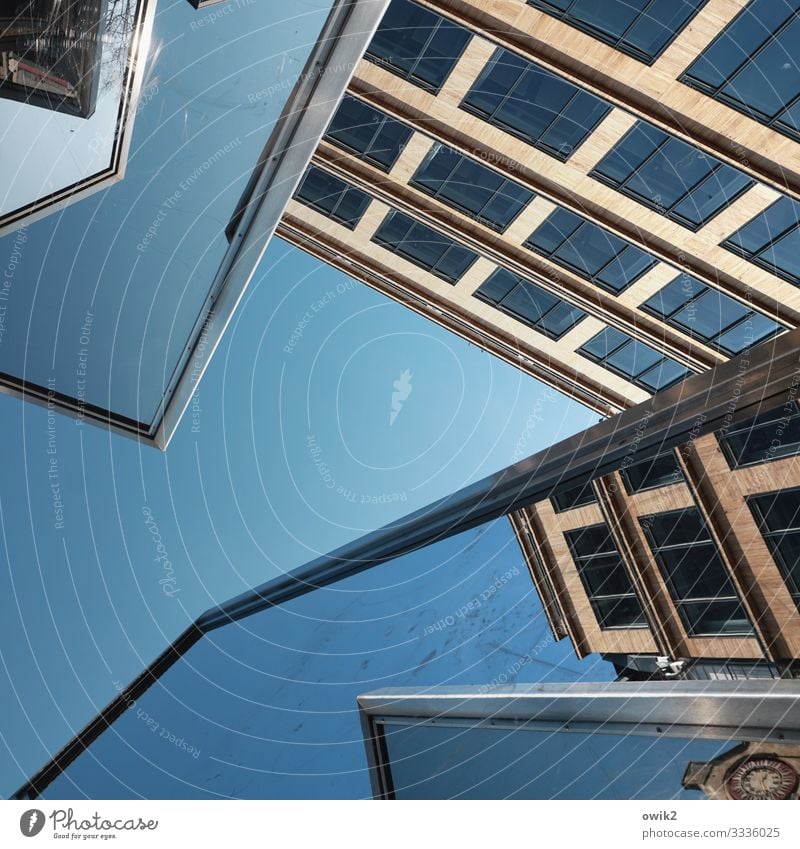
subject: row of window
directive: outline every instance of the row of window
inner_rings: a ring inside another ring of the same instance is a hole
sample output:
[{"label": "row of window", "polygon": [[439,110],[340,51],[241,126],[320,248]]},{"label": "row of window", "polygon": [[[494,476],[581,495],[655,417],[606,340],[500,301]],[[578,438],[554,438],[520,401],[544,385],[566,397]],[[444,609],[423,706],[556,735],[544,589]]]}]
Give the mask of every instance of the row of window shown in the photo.
[{"label": "row of window", "polygon": [[[751,635],[753,628],[719,552],[699,511],[695,507],[640,518],[640,523],[654,558],[687,633],[692,636]],[[586,592],[601,629],[646,627],[645,615],[628,571],[605,523],[563,532]],[[775,493],[749,497],[748,502],[791,594],[800,610],[800,490],[786,490]]]},{"label": "row of window", "polygon": [[[682,82],[788,136],[800,140],[800,76],[794,54],[800,35],[800,0],[752,0],[679,77]],[[560,79],[548,84],[534,78],[543,71],[517,67],[512,59],[502,59],[499,67],[488,68],[481,80],[485,94],[477,97],[471,108],[531,139],[558,155],[572,151],[600,119],[604,104],[585,92],[569,92],[569,84]],[[566,22],[641,61],[651,64],[687,25],[706,0],[527,0],[528,4]],[[471,32],[408,0],[394,0],[367,51],[367,56],[416,84],[435,92],[441,87],[470,40]],[[523,100],[536,105],[532,112],[521,105]]]}]

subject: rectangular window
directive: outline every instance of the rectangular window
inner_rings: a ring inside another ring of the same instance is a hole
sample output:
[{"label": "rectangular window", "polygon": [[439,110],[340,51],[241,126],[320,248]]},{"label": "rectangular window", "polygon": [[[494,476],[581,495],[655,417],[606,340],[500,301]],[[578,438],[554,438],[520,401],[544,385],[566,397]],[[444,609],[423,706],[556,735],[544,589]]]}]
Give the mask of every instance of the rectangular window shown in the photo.
[{"label": "rectangular window", "polygon": [[657,258],[563,207],[557,207],[524,243],[525,247],[548,258],[612,293],[618,294],[656,264]]},{"label": "rectangular window", "polygon": [[696,230],[707,223],[755,182],[747,175],[675,137],[642,121],[638,121],[591,172],[592,176],[684,226]]},{"label": "rectangular window", "polygon": [[474,218],[481,223],[502,233],[534,196],[532,191],[500,175],[491,169],[446,146],[436,143],[410,181],[411,185]]},{"label": "rectangular window", "polygon": [[393,209],[389,212],[371,240],[453,285],[465,273],[478,257],[476,253],[462,246],[453,240]]},{"label": "rectangular window", "polygon": [[752,627],[725,566],[710,535],[702,516],[695,507],[641,518],[640,521],[660,570],[688,633],[693,636],[707,636],[725,634],[752,634]]},{"label": "rectangular window", "polygon": [[723,293],[706,286],[687,274],[682,273],[644,303],[640,308],[679,330],[724,353],[732,356],[775,335],[785,329],[782,325],[756,312]]},{"label": "rectangular window", "polygon": [[800,70],[795,60],[800,36],[800,0],[752,0],[681,76],[681,81],[785,135],[800,141]]},{"label": "rectangular window", "polygon": [[706,0],[527,0],[528,4],[564,21],[640,61],[652,64],[694,16]]},{"label": "rectangular window", "polygon": [[475,293],[474,296],[510,315],[521,322],[553,339],[558,339],[584,318],[586,313],[547,291],[503,268],[497,268]]},{"label": "rectangular window", "polygon": [[357,157],[382,170],[388,172],[393,166],[412,134],[412,129],[389,116],[353,97],[346,95],[339,106],[325,134],[325,139],[346,150]]},{"label": "rectangular window", "polygon": [[442,86],[464,50],[471,37],[470,31],[409,0],[392,0],[364,56],[403,78],[432,92],[437,92]]},{"label": "rectangular window", "polygon": [[602,629],[647,627],[647,623],[638,597],[633,586],[630,576],[605,524],[599,524],[564,533],[573,559],[597,620]]},{"label": "rectangular window", "polygon": [[626,490],[630,494],[674,484],[683,481],[684,477],[674,452],[670,450],[648,458],[634,462],[620,470],[620,474],[623,480]]},{"label": "rectangular window", "polygon": [[295,194],[295,198],[349,228],[354,230],[363,215],[371,199],[368,194],[351,186],[339,178],[313,166],[308,169]]},{"label": "rectangular window", "polygon": [[721,244],[725,247],[742,256],[755,264],[795,285],[800,286],[800,203],[788,197],[782,197],[756,216]]},{"label": "rectangular window", "polygon": [[523,59],[510,51],[498,48],[461,104],[462,108],[532,145],[563,161],[582,143],[611,108],[609,104],[545,69]]},{"label": "rectangular window", "polygon": [[775,561],[781,570],[782,576],[796,605],[800,610],[800,489],[791,489],[768,494],[748,497],[747,501],[759,525],[762,533]]},{"label": "rectangular window", "polygon": [[651,393],[658,392],[691,375],[691,370],[664,356],[652,348],[620,331],[607,326],[578,349],[579,353]]},{"label": "rectangular window", "polygon": [[768,461],[796,455],[800,452],[800,408],[794,402],[773,410],[764,412],[753,418],[740,423],[735,423],[725,432],[720,434],[718,438],[729,465],[732,469],[763,463]]},{"label": "rectangular window", "polygon": [[582,484],[558,491],[550,499],[552,505],[555,512],[559,513],[590,504],[597,503],[597,499],[591,482]]}]

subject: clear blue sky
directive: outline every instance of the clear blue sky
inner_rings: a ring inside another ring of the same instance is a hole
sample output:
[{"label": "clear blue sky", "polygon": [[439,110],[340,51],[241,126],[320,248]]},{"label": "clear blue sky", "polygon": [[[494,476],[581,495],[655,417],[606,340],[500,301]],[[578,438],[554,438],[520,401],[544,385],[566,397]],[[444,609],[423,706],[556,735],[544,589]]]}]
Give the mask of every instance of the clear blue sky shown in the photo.
[{"label": "clear blue sky", "polygon": [[[494,358],[277,240],[264,261],[167,454],[0,395],[0,429],[5,457],[0,485],[0,796],[10,792],[115,695],[115,682],[128,682],[204,609],[417,508],[596,421],[597,417]],[[13,284],[20,319],[23,304],[45,303],[28,321],[8,322],[1,363],[34,368],[34,379],[46,378],[54,349],[47,328],[63,282],[72,313],[66,327],[79,327],[86,307],[79,296],[97,276],[91,261],[126,196],[107,194],[76,204],[62,220],[48,219],[29,228],[30,244],[50,245],[50,237],[86,234],[87,265],[79,274],[58,251],[48,251],[49,275],[30,249]],[[203,138],[177,158],[173,178],[181,176],[224,138],[204,138],[203,129],[254,88],[234,76],[211,90],[187,112],[187,139]],[[126,294],[123,338],[129,342],[153,291],[145,274]],[[132,242],[150,218],[140,209],[121,259],[126,274],[102,276],[105,295],[125,285],[136,252]],[[191,90],[183,76],[171,81],[168,73],[160,80],[164,109]],[[190,213],[185,229],[202,242],[220,222]],[[246,28],[255,5],[241,7],[217,26]],[[401,409],[392,423],[392,393],[403,372],[410,372]],[[178,0],[161,6],[185,28],[190,4]],[[197,34],[197,46],[224,44],[224,29]],[[71,373],[69,333],[55,365]],[[192,73],[215,73],[212,56]],[[164,49],[165,72],[179,63]],[[136,129],[152,126],[143,111]],[[12,244],[1,242],[3,266]],[[165,264],[153,249],[146,260]],[[235,183],[225,186],[236,197]]]}]

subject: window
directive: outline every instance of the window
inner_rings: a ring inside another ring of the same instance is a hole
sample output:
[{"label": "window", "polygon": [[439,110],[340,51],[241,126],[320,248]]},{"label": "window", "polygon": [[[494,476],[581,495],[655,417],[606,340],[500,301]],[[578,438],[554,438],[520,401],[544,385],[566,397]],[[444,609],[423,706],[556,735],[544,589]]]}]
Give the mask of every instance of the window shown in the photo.
[{"label": "window", "polygon": [[564,533],[572,556],[598,622],[602,629],[647,627],[643,611],[628,572],[605,524],[600,524]]},{"label": "window", "polygon": [[408,0],[393,0],[367,49],[365,56],[405,79],[435,93],[442,86],[464,50],[471,36],[469,31]]},{"label": "window", "polygon": [[719,436],[719,442],[732,469],[761,463],[794,455],[800,453],[800,411],[796,403],[790,403],[782,407],[762,413],[755,417],[744,422],[734,424],[725,432]]},{"label": "window", "polygon": [[653,256],[576,214],[558,206],[531,235],[525,243],[526,247],[573,271],[599,286],[615,294],[619,293],[652,267],[657,261]]},{"label": "window", "polygon": [[681,274],[643,304],[641,308],[679,330],[728,355],[734,355],[777,334],[784,329],[781,325],[741,304],[728,296],[706,286],[687,274]]},{"label": "window", "polygon": [[683,474],[673,451],[670,450],[648,458],[634,462],[620,470],[620,474],[623,480],[626,490],[629,494],[670,485],[684,480]]},{"label": "window", "polygon": [[312,166],[308,170],[295,194],[295,198],[349,228],[354,230],[370,202],[370,196],[364,192],[349,185],[339,178]]},{"label": "window", "polygon": [[747,499],[750,507],[760,525],[760,530],[780,570],[795,603],[800,610],[800,489],[791,489],[764,495],[752,496]]},{"label": "window", "polygon": [[643,62],[652,63],[677,36],[706,0],[601,0],[527,0],[529,5],[554,16]]},{"label": "window", "polygon": [[550,500],[555,512],[559,513],[598,502],[593,488],[591,482],[586,482],[560,491],[551,496]]},{"label": "window", "polygon": [[593,176],[682,225],[694,230],[704,225],[753,184],[753,180],[738,170],[704,153],[695,147],[639,120],[600,162],[592,172]]},{"label": "window", "polygon": [[515,54],[500,48],[494,54],[463,101],[461,107],[563,161],[580,145],[611,108],[609,104],[546,70],[523,59]]},{"label": "window", "polygon": [[558,339],[584,318],[584,312],[543,289],[503,268],[497,268],[475,293],[475,297],[511,315],[518,320],[553,339]]},{"label": "window", "polygon": [[723,246],[744,257],[755,264],[795,285],[800,285],[800,204],[789,197],[782,197],[752,219],[724,242]]},{"label": "window", "polygon": [[752,0],[684,73],[680,80],[783,134],[800,140],[800,73],[794,57],[800,38],[800,2],[796,0]]},{"label": "window", "polygon": [[606,327],[578,349],[580,353],[602,366],[612,371],[649,392],[657,392],[670,386],[691,374],[690,370],[622,332],[610,327]]},{"label": "window", "polygon": [[350,96],[345,96],[337,110],[326,133],[325,138],[372,165],[384,171],[390,171],[413,131],[400,122],[364,103]]},{"label": "window", "polygon": [[481,223],[499,232],[503,232],[534,196],[533,192],[513,181],[506,179],[491,169],[441,144],[435,144],[409,183],[416,188],[473,217]]},{"label": "window", "polygon": [[700,514],[696,507],[640,518],[641,523],[662,574],[688,633],[693,636],[706,636],[722,634],[752,634],[752,627],[725,566]]},{"label": "window", "polygon": [[390,211],[374,235],[372,241],[412,262],[449,283],[454,284],[464,274],[477,258],[477,254],[451,239],[397,211]]}]

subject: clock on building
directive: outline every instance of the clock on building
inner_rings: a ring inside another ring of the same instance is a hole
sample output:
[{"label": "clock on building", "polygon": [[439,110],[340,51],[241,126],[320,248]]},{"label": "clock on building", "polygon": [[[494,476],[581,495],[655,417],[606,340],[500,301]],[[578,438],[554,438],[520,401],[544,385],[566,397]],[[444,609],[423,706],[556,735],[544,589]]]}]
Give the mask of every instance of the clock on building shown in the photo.
[{"label": "clock on building", "polygon": [[761,757],[752,757],[739,764],[729,775],[726,781],[726,787],[729,797],[738,800],[780,800],[787,799],[797,787],[798,773],[791,765],[776,757],[765,756]]}]

